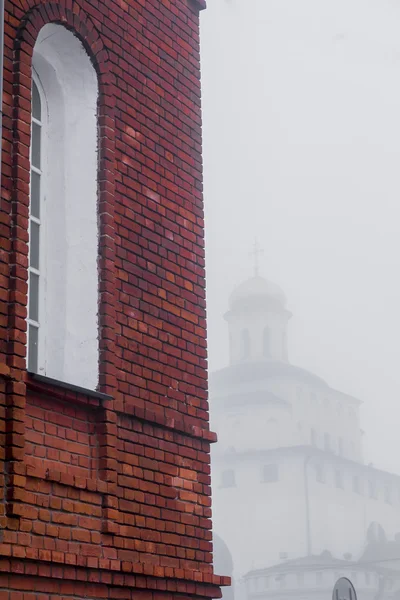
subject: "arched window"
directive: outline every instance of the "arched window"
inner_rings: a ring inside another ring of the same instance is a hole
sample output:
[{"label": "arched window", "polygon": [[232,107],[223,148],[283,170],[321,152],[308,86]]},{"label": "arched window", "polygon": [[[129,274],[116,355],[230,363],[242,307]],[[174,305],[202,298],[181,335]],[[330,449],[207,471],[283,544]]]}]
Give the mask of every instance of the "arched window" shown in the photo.
[{"label": "arched window", "polygon": [[270,358],[271,354],[271,342],[270,329],[266,326],[263,331],[263,356],[266,358]]},{"label": "arched window", "polygon": [[247,359],[250,355],[250,338],[249,331],[246,329],[241,332],[241,353],[242,359]]},{"label": "arched window", "polygon": [[234,487],[236,486],[236,482],[235,473],[233,469],[229,469],[224,471],[221,473],[221,487],[225,488],[230,487]]},{"label": "arched window", "polygon": [[97,123],[98,84],[96,72],[79,39],[61,25],[47,24],[41,30],[33,51],[30,209],[29,254],[28,323],[28,370],[52,378],[87,388],[96,388],[98,381],[98,233],[97,188],[98,184]]},{"label": "arched window", "polygon": [[316,432],[312,427],[310,434],[311,432],[311,445],[313,446],[317,446],[317,437]]}]

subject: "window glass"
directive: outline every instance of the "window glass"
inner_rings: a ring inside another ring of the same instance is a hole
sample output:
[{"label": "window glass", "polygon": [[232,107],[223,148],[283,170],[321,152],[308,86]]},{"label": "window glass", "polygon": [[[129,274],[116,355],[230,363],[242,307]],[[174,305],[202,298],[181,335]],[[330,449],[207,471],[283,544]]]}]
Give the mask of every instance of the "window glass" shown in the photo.
[{"label": "window glass", "polygon": [[223,471],[221,477],[221,487],[234,487],[236,484],[235,478],[235,474],[234,470],[230,469]]},{"label": "window glass", "polygon": [[28,370],[33,373],[37,372],[38,366],[38,328],[30,323],[28,330],[29,343],[28,364]]},{"label": "window glass", "polygon": [[41,126],[34,122],[32,124],[32,129],[31,152],[31,156],[32,166],[40,170],[41,164]]},{"label": "window glass", "polygon": [[270,465],[265,465],[263,468],[263,482],[274,482],[278,481],[279,478],[278,465],[274,464],[268,464]]},{"label": "window glass", "polygon": [[30,207],[32,216],[38,219],[40,218],[40,175],[33,170],[31,173],[31,186],[30,190],[31,196],[31,205]]},{"label": "window glass", "polygon": [[39,92],[36,84],[33,80],[32,89],[32,115],[34,119],[41,120],[41,101]]},{"label": "window glass", "polygon": [[39,277],[36,273],[30,272],[29,283],[29,319],[37,322],[39,319]]},{"label": "window glass", "polygon": [[40,225],[36,222],[31,220],[30,227],[30,266],[35,269],[39,269],[39,231]]}]

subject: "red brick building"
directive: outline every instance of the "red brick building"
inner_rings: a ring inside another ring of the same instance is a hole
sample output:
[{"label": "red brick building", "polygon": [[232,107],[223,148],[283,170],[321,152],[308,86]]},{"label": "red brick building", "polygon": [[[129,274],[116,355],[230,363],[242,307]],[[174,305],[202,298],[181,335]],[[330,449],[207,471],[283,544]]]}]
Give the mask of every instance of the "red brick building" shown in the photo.
[{"label": "red brick building", "polygon": [[5,25],[2,178],[0,216],[0,420],[1,433],[0,600],[127,599],[215,598],[230,580],[213,574],[211,521],[210,444],[216,440],[208,425],[199,51],[199,11],[204,8],[202,0],[5,0]]}]

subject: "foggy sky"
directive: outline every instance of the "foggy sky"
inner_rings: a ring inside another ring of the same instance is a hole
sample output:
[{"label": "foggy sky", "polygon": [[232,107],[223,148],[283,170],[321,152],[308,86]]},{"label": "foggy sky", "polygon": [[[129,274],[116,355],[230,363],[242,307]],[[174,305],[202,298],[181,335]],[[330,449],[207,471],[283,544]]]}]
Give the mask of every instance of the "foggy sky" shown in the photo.
[{"label": "foggy sky", "polygon": [[400,5],[394,0],[210,0],[201,17],[208,314],[210,371],[228,364],[228,335],[223,317],[232,288],[252,274],[251,247],[256,235],[265,250],[261,273],[284,288],[293,317],[289,329],[289,360],[325,378],[331,386],[360,398],[364,403],[361,413],[366,461],[400,474],[399,434],[400,402],[400,58]]}]

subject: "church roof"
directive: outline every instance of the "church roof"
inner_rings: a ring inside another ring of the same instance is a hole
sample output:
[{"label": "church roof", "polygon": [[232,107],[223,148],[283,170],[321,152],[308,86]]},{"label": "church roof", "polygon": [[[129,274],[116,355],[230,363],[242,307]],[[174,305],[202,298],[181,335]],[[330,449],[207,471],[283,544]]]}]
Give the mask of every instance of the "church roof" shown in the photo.
[{"label": "church roof", "polygon": [[234,289],[229,299],[229,305],[231,310],[253,308],[255,303],[267,303],[275,305],[277,307],[284,308],[286,304],[286,297],[282,289],[277,285],[258,275],[256,275],[243,282]]},{"label": "church roof", "polygon": [[214,566],[215,572],[219,573],[223,573],[228,576],[231,576],[233,569],[233,561],[231,553],[227,545],[223,539],[214,533],[213,536],[213,550]]},{"label": "church roof", "polygon": [[400,541],[394,540],[389,541],[377,542],[369,543],[366,548],[360,560],[361,561],[371,562],[375,562],[398,561],[400,566]]},{"label": "church roof", "polygon": [[324,552],[319,555],[311,555],[303,557],[287,560],[267,568],[261,569],[253,570],[246,574],[245,577],[249,577],[263,575],[278,573],[285,573],[291,571],[302,570],[311,570],[325,568],[336,568],[340,566],[352,567],[357,566],[357,562],[347,561],[348,560],[334,558],[329,552]]},{"label": "church roof", "polygon": [[291,403],[288,401],[274,394],[268,390],[257,390],[254,391],[230,394],[226,396],[218,396],[213,398],[213,402],[224,403],[224,402],[231,407],[233,406],[268,405],[272,405],[279,406],[287,410],[291,410]]},{"label": "church roof", "polygon": [[329,387],[325,381],[312,373],[299,367],[280,361],[260,361],[258,362],[245,362],[229,366],[210,374],[210,387],[220,387],[230,384],[260,381],[274,377],[279,378],[287,378],[294,379],[300,382],[327,388]]}]

